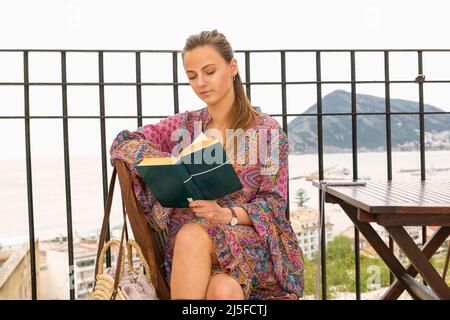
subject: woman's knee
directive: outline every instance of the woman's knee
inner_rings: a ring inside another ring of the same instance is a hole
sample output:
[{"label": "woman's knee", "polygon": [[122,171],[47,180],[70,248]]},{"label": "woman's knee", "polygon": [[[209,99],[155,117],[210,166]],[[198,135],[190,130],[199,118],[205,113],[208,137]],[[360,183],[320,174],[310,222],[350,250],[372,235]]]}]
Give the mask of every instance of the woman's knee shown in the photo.
[{"label": "woman's knee", "polygon": [[187,252],[194,249],[199,247],[206,246],[211,252],[212,248],[212,242],[207,233],[202,227],[197,224],[193,223],[188,223],[183,225],[177,233],[175,240],[175,247],[178,247],[178,249],[187,250]]},{"label": "woman's knee", "polygon": [[216,274],[211,277],[208,286],[206,297],[206,299],[211,300],[243,300],[244,296],[241,285],[233,278],[229,275],[225,274]]}]

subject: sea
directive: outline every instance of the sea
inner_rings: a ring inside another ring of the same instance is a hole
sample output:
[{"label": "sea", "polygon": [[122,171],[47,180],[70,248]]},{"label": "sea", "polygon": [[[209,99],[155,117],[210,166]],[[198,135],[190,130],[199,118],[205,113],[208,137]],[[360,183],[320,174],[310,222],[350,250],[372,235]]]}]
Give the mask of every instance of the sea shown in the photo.
[{"label": "sea", "polygon": [[[67,236],[68,232],[67,221],[71,218],[73,234],[77,236],[98,236],[102,221],[104,204],[101,157],[96,155],[70,156],[70,176],[65,176],[63,157],[32,157],[31,198],[28,194],[26,166],[25,158],[0,159],[0,246],[7,247],[20,244],[29,240],[29,209],[32,208],[35,239],[44,240]],[[311,179],[318,179],[318,154],[290,154],[289,159],[289,181],[290,211],[298,209],[295,197],[298,190],[303,189],[309,198],[303,205],[318,209],[318,190],[312,184]],[[387,179],[387,152],[361,152],[357,154],[358,176],[361,180],[383,181]],[[394,180],[412,181],[421,179],[420,172],[420,153],[416,151],[393,151],[392,156],[392,172]],[[353,161],[351,153],[325,153],[323,160],[325,177],[329,179],[353,179]],[[436,180],[450,180],[450,150],[438,151],[426,151],[426,178]],[[350,226],[351,222],[337,205],[327,204],[326,210],[327,219],[333,224],[333,234],[337,235]],[[119,226],[122,222],[121,207],[118,184],[117,182],[111,215],[111,226]],[[108,162],[108,178],[112,172],[112,168]],[[66,178],[71,186],[66,190]],[[70,193],[70,199],[65,196]]]}]

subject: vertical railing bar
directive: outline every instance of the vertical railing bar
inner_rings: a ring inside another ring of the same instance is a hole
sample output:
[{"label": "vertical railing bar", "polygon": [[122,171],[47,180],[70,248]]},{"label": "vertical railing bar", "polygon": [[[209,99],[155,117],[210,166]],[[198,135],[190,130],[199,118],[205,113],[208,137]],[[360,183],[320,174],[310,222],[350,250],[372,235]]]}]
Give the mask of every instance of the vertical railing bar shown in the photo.
[{"label": "vertical railing bar", "polygon": [[136,74],[136,88],[137,108],[137,123],[138,127],[142,127],[142,96],[141,75],[141,57],[140,52],[136,52],[135,54]]},{"label": "vertical railing bar", "polygon": [[[419,118],[420,150],[420,158],[421,180],[424,181],[426,180],[426,174],[425,151],[425,125],[424,104],[423,80],[418,80],[419,90]],[[423,56],[422,51],[418,51],[418,71],[419,75],[423,75]],[[422,245],[425,245],[427,238],[427,227],[422,225]]]},{"label": "vertical railing bar", "polygon": [[67,231],[68,252],[69,274],[69,288],[70,300],[75,300],[75,281],[74,254],[73,233],[72,216],[71,195],[70,162],[69,148],[68,127],[68,110],[67,95],[66,52],[61,50],[61,70],[62,92],[62,111],[64,117],[63,120],[63,132],[64,154],[65,181],[66,201]]},{"label": "vertical railing bar", "polygon": [[[384,61],[385,83],[385,109],[386,115],[385,119],[386,125],[386,140],[387,162],[387,175],[388,181],[392,181],[392,143],[391,120],[391,115],[390,92],[390,84],[389,55],[389,51],[384,51]],[[393,239],[389,234],[389,248],[392,253],[394,252],[394,243]],[[389,273],[390,284],[392,284],[394,280],[394,275],[391,270]]]},{"label": "vertical railing bar", "polygon": [[[107,169],[106,146],[106,129],[105,118],[100,118],[101,140],[102,171],[103,191],[103,196],[104,208],[106,208],[106,205],[108,193],[108,182]],[[104,69],[103,52],[99,50],[99,61],[98,59],[99,67],[99,96],[100,112],[100,116],[105,116],[105,108],[104,85]],[[106,263],[107,267],[111,267],[111,252],[112,251],[108,250],[106,256]],[[106,239],[106,241],[110,241],[110,225],[108,224]]]},{"label": "vertical railing bar", "polygon": [[177,114],[179,113],[179,100],[178,81],[178,56],[176,51],[175,50],[172,54],[173,70],[173,78],[174,84],[173,88],[174,106],[174,113]]},{"label": "vertical railing bar", "polygon": [[30,116],[29,81],[29,68],[28,51],[24,51],[23,54],[24,80],[24,104],[25,126],[25,135],[26,157],[27,185],[28,209],[29,238],[30,254],[31,284],[32,300],[37,300],[37,286],[36,263],[35,233],[34,222],[33,196],[32,181],[31,143],[30,124],[29,114]]},{"label": "vertical railing bar", "polygon": [[[358,180],[358,169],[357,146],[357,114],[356,91],[356,85],[355,81],[356,77],[355,64],[355,51],[350,51],[351,73],[351,98],[352,120],[352,154],[353,176],[353,180],[356,181]],[[360,254],[359,235],[359,231],[355,226],[354,230],[355,236],[354,242],[355,254],[355,282],[356,300],[361,300],[360,275]]]},{"label": "vertical railing bar", "polygon": [[389,52],[385,50],[384,55],[385,77],[385,96],[386,128],[386,138],[387,160],[387,176],[389,181],[393,180],[392,179],[392,143],[391,120],[391,115],[390,92],[390,85],[389,56]]},{"label": "vertical railing bar", "polygon": [[[281,77],[282,85],[281,83],[282,97],[282,125],[283,129],[287,136],[288,137],[287,107],[286,90],[286,54],[285,50],[280,52],[281,56]],[[289,204],[290,200],[289,195],[289,182],[287,185],[287,204],[285,213],[287,221],[288,220],[290,220],[290,208]],[[289,177],[289,172],[288,175]]]},{"label": "vertical railing bar", "polygon": [[251,80],[250,71],[251,73],[250,64],[250,53],[251,52],[247,51],[245,53],[245,59],[246,81],[246,94],[249,100],[251,101],[251,89],[250,78]]},{"label": "vertical railing bar", "polygon": [[[421,174],[421,179],[422,181],[426,180],[425,154],[425,137],[424,114],[424,103],[423,82],[419,81],[419,119],[420,131],[419,129],[420,135],[420,152]],[[423,74],[423,70],[422,51],[418,51],[418,71],[420,75]]]},{"label": "vertical railing bar", "polygon": [[[319,181],[324,180],[323,163],[323,142],[322,109],[322,98],[321,75],[321,52],[316,50],[316,69],[317,91],[317,127],[318,147],[319,177]],[[327,291],[326,268],[326,235],[325,231],[326,227],[325,214],[323,209],[323,215],[321,218],[323,222],[320,232],[321,245],[319,249],[321,253],[320,255],[321,274],[322,300],[327,300]],[[322,193],[319,189],[319,204],[322,203]]]}]

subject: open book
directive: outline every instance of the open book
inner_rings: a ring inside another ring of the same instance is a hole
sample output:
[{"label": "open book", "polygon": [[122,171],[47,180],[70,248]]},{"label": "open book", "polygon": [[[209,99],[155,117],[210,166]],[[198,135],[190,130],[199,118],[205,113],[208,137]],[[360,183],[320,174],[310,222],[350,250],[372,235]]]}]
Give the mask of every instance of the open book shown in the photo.
[{"label": "open book", "polygon": [[205,134],[201,133],[190,145],[180,151],[178,157],[148,158],[144,158],[136,167],[137,170],[141,177],[163,207],[180,208],[188,208],[190,200],[214,200],[242,189],[242,185],[220,141],[213,138],[209,138]]}]

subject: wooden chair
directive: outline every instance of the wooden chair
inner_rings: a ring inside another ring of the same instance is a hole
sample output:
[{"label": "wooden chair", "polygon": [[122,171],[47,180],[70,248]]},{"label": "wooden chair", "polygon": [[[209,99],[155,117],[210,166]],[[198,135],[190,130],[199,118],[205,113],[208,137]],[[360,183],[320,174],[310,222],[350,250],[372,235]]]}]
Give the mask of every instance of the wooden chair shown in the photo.
[{"label": "wooden chair", "polygon": [[115,160],[115,165],[119,182],[123,201],[134,236],[135,240],[142,249],[144,255],[151,269],[152,283],[156,290],[159,300],[170,300],[170,286],[166,279],[166,274],[164,266],[164,248],[167,241],[167,230],[157,232],[151,228],[146,220],[142,206],[134,194],[133,185],[129,169],[123,161],[119,160]]},{"label": "wooden chair", "polygon": [[130,171],[123,160],[115,160],[115,166],[120,186],[123,201],[135,240],[142,249],[144,255],[151,269],[151,273],[152,283],[156,290],[158,298],[162,300],[170,300],[170,286],[166,279],[166,274],[164,266],[164,248],[167,238],[167,231],[157,232],[151,228],[146,220],[142,206],[135,196]]}]

